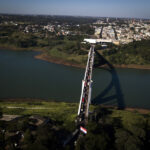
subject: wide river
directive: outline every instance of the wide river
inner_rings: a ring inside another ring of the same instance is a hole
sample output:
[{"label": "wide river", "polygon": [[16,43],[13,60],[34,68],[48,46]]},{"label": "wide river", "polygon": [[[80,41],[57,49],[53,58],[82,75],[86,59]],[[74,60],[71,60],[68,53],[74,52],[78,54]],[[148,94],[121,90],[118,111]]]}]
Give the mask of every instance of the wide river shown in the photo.
[{"label": "wide river", "polygon": [[[81,82],[83,78],[85,69],[74,68],[62,65],[59,65],[36,59],[34,59],[35,52],[20,52],[5,50],[0,50],[0,98],[33,98],[53,100],[59,101],[72,102],[79,102],[80,95],[81,89]],[[128,69],[93,69],[93,81],[92,98],[92,102],[102,104],[106,104],[117,105],[125,107],[133,107],[146,108],[150,109],[150,70]]]}]

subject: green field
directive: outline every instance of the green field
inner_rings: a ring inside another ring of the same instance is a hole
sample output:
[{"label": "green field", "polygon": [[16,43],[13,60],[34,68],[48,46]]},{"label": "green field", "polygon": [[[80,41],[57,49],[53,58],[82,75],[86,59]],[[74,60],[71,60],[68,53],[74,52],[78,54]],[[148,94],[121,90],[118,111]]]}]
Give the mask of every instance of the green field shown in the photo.
[{"label": "green field", "polygon": [[53,119],[56,120],[74,121],[77,114],[78,103],[73,103],[55,102],[0,102],[0,106],[4,114],[17,115],[35,115],[48,116]]}]

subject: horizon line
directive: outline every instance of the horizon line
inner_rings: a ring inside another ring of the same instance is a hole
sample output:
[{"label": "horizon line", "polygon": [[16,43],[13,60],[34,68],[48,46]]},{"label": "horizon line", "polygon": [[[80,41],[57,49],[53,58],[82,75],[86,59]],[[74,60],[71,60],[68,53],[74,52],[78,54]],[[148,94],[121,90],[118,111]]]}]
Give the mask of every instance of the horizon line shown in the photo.
[{"label": "horizon line", "polygon": [[85,18],[83,17],[96,18],[111,18],[126,19],[139,19],[146,20],[150,20],[150,18],[145,18],[141,17],[137,18],[139,17],[119,17],[105,16],[92,16],[78,15],[69,15],[55,14],[33,14],[19,13],[21,14],[17,13],[1,13],[0,11],[0,15],[16,15],[20,16],[18,15],[23,16],[59,16],[74,17],[81,17]]}]

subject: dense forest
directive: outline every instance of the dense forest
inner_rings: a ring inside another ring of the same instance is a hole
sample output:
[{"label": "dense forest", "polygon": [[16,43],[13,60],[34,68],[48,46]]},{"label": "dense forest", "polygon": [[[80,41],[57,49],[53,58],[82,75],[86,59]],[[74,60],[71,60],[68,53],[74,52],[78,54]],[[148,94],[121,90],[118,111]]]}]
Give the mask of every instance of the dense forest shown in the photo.
[{"label": "dense forest", "polygon": [[104,51],[103,54],[112,64],[137,64],[141,65],[150,64],[150,40],[144,40],[140,41],[135,41],[131,43],[124,45],[122,45],[118,47],[113,47],[109,50],[108,51]]}]

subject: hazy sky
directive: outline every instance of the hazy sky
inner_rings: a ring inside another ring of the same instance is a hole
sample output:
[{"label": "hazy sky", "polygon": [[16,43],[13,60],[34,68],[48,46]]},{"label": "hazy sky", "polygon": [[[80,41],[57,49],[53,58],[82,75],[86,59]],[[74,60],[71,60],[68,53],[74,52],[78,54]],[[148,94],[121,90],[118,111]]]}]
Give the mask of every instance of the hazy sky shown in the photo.
[{"label": "hazy sky", "polygon": [[87,16],[116,17],[127,17],[150,18],[150,0],[0,0],[0,13],[4,13],[23,14],[36,14],[65,15],[70,15]]}]

